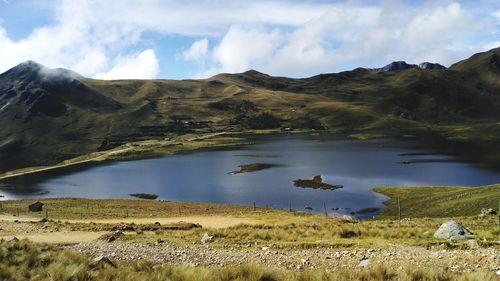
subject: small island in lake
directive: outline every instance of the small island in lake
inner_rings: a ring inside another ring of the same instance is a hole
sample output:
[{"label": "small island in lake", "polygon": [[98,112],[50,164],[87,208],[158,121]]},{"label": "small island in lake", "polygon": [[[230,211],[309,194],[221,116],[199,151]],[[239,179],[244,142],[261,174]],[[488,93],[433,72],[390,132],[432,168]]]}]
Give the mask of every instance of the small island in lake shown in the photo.
[{"label": "small island in lake", "polygon": [[132,193],[134,194],[129,194],[130,196],[139,198],[143,199],[154,200],[158,198],[158,195],[154,194],[142,193]]},{"label": "small island in lake", "polygon": [[356,214],[366,214],[379,212],[381,210],[378,208],[372,207],[368,207],[357,211]]},{"label": "small island in lake", "polygon": [[232,174],[236,174],[252,172],[258,171],[275,167],[277,167],[282,166],[277,164],[261,163],[253,163],[251,164],[239,165],[240,170],[238,171],[234,171],[229,173]]},{"label": "small island in lake", "polygon": [[304,188],[322,189],[327,190],[334,190],[338,189],[343,188],[343,185],[334,185],[326,183],[324,183],[321,176],[317,175],[312,178],[314,179],[299,179],[292,181],[294,182],[294,186]]}]

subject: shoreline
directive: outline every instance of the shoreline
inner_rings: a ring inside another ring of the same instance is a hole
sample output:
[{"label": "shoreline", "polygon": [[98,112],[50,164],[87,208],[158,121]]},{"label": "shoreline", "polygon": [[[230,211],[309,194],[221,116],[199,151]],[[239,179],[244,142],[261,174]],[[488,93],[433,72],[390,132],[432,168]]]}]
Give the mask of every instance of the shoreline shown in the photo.
[{"label": "shoreline", "polygon": [[229,137],[219,138],[228,135],[236,135],[236,134],[225,132],[194,137],[187,139],[178,139],[170,141],[151,140],[128,143],[113,149],[78,156],[50,166],[35,166],[22,168],[5,172],[0,175],[0,183],[5,181],[14,179],[18,177],[43,173],[71,167],[77,167],[89,164],[94,165],[119,161],[129,161],[146,159],[192,152],[206,150],[219,149],[249,145],[252,144],[243,138],[233,138]]}]

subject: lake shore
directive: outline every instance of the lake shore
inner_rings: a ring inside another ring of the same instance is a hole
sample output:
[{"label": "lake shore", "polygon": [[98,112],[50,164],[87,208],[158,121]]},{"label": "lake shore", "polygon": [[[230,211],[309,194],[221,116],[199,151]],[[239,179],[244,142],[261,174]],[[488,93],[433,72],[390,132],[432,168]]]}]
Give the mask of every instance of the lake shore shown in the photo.
[{"label": "lake shore", "polygon": [[251,144],[242,138],[229,137],[225,137],[226,132],[214,134],[185,136],[181,138],[169,140],[151,140],[129,143],[110,150],[96,152],[63,161],[63,162],[50,166],[32,167],[28,167],[7,172],[0,174],[0,181],[11,179],[21,176],[47,172],[77,166],[97,164],[106,162],[144,159],[205,150],[222,149],[241,146]]}]

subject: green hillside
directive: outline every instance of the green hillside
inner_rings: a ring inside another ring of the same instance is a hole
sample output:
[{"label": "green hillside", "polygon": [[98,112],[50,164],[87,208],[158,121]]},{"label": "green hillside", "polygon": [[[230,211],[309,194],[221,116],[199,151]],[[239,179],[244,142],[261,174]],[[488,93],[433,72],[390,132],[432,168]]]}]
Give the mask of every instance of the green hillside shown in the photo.
[{"label": "green hillside", "polygon": [[498,209],[500,197],[500,185],[490,185],[479,187],[394,187],[375,188],[374,191],[388,196],[391,198],[384,203],[389,207],[382,211],[381,217],[397,218],[398,214],[397,200],[400,199],[401,217],[445,217],[468,216],[474,216],[480,214],[482,208],[487,208]]},{"label": "green hillside", "polygon": [[112,148],[128,142],[169,137],[191,133],[238,132],[254,129],[281,129],[285,128],[339,131],[381,132],[395,136],[414,135],[434,146],[459,152],[462,156],[491,165],[499,165],[500,153],[496,148],[500,134],[499,61],[500,49],[494,49],[457,63],[447,70],[430,70],[414,68],[402,71],[379,72],[360,68],[350,71],[333,74],[324,74],[302,79],[274,77],[252,70],[237,74],[220,74],[206,80],[127,80],[107,81],[87,79],[65,69],[48,69],[34,62],[26,62],[0,75],[0,172],[28,166],[49,165],[84,154]]}]

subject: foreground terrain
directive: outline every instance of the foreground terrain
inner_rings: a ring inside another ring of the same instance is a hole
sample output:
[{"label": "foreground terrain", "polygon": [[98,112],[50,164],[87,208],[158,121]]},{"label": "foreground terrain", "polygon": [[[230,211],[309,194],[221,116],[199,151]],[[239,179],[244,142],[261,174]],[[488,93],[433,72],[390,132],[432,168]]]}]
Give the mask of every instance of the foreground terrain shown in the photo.
[{"label": "foreground terrain", "polygon": [[[0,267],[3,280],[122,280],[126,278],[133,280],[311,280],[461,280],[497,280],[496,271],[500,270],[500,231],[497,227],[497,215],[477,217],[482,208],[489,208],[490,203],[480,204],[485,197],[500,198],[500,186],[487,186],[479,188],[383,188],[378,191],[395,197],[387,202],[389,208],[383,211],[379,219],[359,221],[349,217],[337,218],[309,214],[297,211],[286,211],[242,206],[132,200],[44,199],[46,213],[26,213],[26,207],[35,200],[3,201],[1,209],[0,236],[7,240],[0,243]],[[437,240],[432,235],[442,223],[451,219],[458,221],[474,232],[474,238],[457,241]],[[399,196],[404,218],[400,221],[394,219],[397,208],[392,202]],[[427,197],[433,208],[421,208],[423,197]],[[449,207],[469,203],[467,210]],[[27,240],[15,241],[12,236]],[[440,205],[435,202],[448,202]]]}]

